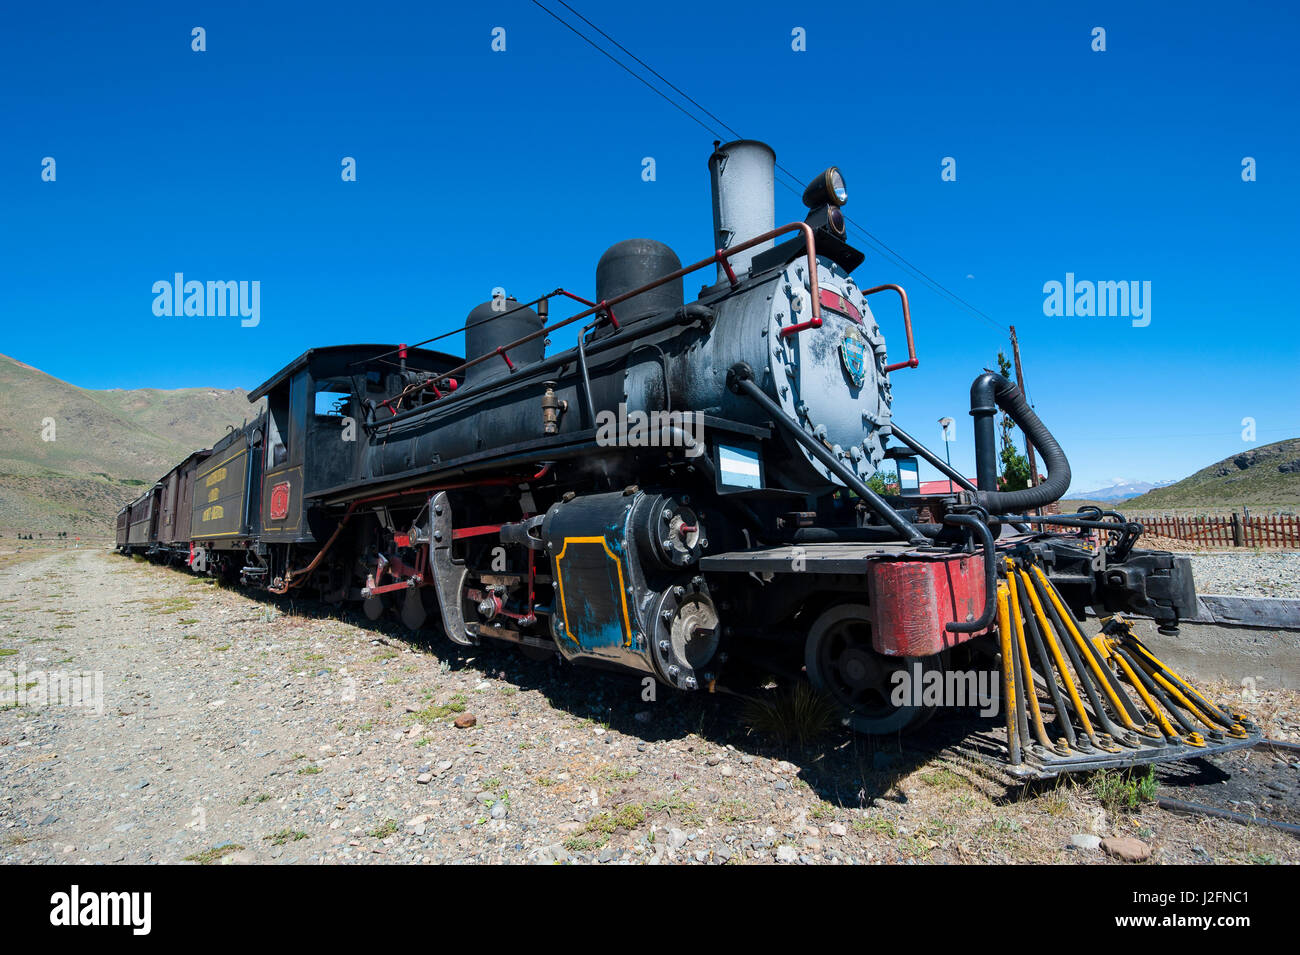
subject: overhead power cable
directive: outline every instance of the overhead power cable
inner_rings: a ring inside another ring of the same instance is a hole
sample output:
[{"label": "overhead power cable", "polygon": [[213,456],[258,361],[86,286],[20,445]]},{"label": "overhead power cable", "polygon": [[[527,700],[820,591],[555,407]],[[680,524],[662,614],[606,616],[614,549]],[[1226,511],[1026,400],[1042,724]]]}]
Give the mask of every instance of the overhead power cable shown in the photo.
[{"label": "overhead power cable", "polygon": [[[972,304],[906,258],[847,214],[844,219],[876,249],[893,260],[936,292],[976,317],[1003,332],[1008,332],[1009,328]],[[536,6],[687,117],[719,139],[726,138],[718,129],[703,120],[591,38],[538,0],[531,0]],[[605,30],[595,24],[564,0],[555,1],[696,109],[737,139],[744,138],[739,132],[631,51]],[[775,167],[789,181],[782,181],[781,185],[797,196],[801,196],[804,181],[779,161]]]}]

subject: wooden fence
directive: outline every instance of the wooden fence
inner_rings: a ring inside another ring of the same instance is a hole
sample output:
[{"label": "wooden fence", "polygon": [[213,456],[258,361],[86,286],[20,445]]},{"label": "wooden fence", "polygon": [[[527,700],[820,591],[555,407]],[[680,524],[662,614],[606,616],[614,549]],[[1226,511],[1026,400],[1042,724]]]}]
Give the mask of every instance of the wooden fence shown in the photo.
[{"label": "wooden fence", "polygon": [[1126,515],[1128,519],[1142,524],[1147,533],[1190,542],[1207,547],[1300,548],[1300,517],[1294,515],[1242,516],[1235,512],[1228,516],[1183,517]]}]

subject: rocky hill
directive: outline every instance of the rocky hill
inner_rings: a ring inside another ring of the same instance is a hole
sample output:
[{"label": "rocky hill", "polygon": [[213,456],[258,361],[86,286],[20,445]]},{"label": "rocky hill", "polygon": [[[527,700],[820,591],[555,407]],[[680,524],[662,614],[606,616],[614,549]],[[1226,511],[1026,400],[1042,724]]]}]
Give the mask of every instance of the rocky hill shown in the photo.
[{"label": "rocky hill", "polygon": [[1293,508],[1300,507],[1300,438],[1292,438],[1244,451],[1215,463],[1174,484],[1154,489],[1143,495],[1124,502],[1125,512],[1140,513],[1166,508],[1206,507],[1213,508],[1245,506]]},{"label": "rocky hill", "polygon": [[12,358],[0,354],[0,533],[67,531],[93,535],[110,530],[116,510],[195,448],[206,446],[256,412],[242,389],[193,388],[173,390],[143,389],[90,390],[77,387]]}]

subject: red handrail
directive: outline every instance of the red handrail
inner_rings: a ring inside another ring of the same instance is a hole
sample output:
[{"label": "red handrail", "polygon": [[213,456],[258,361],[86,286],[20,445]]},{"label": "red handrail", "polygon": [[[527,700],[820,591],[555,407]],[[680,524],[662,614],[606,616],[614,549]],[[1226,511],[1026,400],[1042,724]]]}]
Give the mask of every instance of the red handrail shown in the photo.
[{"label": "red handrail", "polygon": [[893,290],[900,296],[905,327],[907,347],[909,356],[909,360],[885,366],[884,372],[888,373],[905,367],[914,368],[918,367],[919,361],[916,355],[908,298],[904,289],[896,284],[887,284],[875,287],[862,292],[864,299],[875,293],[887,290]]},{"label": "red handrail", "polygon": [[[807,327],[821,327],[821,311],[814,234],[812,228],[804,222],[792,222],[724,250],[718,250],[713,255],[618,296],[592,305],[585,310],[552,325],[547,326],[439,374],[443,378],[459,374],[471,367],[500,355],[515,370],[505,353],[509,350],[562,328],[598,312],[606,312],[615,328],[619,327],[612,311],[613,306],[705,267],[722,263],[729,276],[734,276],[727,258],[788,232],[798,231],[803,234],[808,265],[813,315],[811,320],[782,330],[784,335]],[[546,300],[556,294],[563,294],[580,301],[578,297],[562,290],[541,297]],[[404,389],[400,396],[423,384]]]}]

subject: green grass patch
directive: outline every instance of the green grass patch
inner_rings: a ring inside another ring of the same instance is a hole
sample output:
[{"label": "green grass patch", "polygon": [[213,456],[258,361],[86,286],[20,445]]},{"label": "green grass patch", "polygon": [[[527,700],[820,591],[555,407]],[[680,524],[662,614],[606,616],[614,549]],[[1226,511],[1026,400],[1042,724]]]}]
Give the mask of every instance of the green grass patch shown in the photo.
[{"label": "green grass patch", "polygon": [[611,834],[620,829],[632,830],[644,823],[646,818],[646,808],[639,803],[627,803],[614,810],[598,813],[587,823],[586,831]]},{"label": "green grass patch", "polygon": [[611,765],[606,765],[600,767],[589,775],[589,780],[593,783],[611,783],[631,780],[640,772],[633,768],[622,768]]},{"label": "green grass patch", "polygon": [[810,746],[839,724],[840,710],[833,700],[804,683],[796,683],[792,688],[759,697],[748,698],[742,710],[742,720],[750,730],[785,745]]},{"label": "green grass patch", "polygon": [[858,832],[867,833],[884,836],[888,838],[896,838],[898,834],[898,829],[895,823],[887,819],[872,817],[854,819],[851,824],[853,829]]},{"label": "green grass patch", "polygon": [[379,826],[369,832],[370,836],[377,839],[383,839],[396,833],[398,826],[395,819],[388,819]]},{"label": "green grass patch", "polygon": [[228,844],[221,846],[213,847],[185,857],[185,861],[191,861],[203,865],[209,865],[217,862],[224,857],[244,849],[244,845],[234,844]]},{"label": "green grass patch", "polygon": [[467,707],[466,697],[462,694],[455,694],[449,702],[432,706],[408,715],[413,721],[424,723],[432,723],[466,711]]},{"label": "green grass patch", "polygon": [[562,844],[565,849],[571,852],[589,852],[603,847],[608,841],[608,836],[599,836],[573,835],[566,839]]},{"label": "green grass patch", "polygon": [[919,774],[920,780],[929,786],[945,791],[949,791],[966,788],[968,784],[964,778],[950,769],[939,767]]},{"label": "green grass patch", "polygon": [[1155,776],[1154,767],[1148,766],[1144,772],[1136,770],[1101,770],[1093,776],[1090,784],[1094,796],[1109,810],[1115,812],[1136,810],[1144,803],[1154,801],[1158,784]]},{"label": "green grass patch", "polygon": [[177,613],[191,609],[193,605],[189,597],[179,596],[161,598],[148,598],[144,599],[146,613],[158,615]]},{"label": "green grass patch", "polygon": [[299,841],[308,838],[308,834],[302,831],[291,830],[286,828],[272,834],[263,837],[263,840],[271,842],[275,846],[281,846],[291,842]]}]

